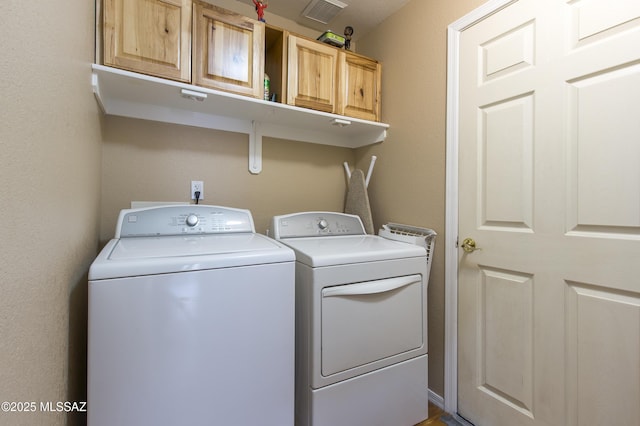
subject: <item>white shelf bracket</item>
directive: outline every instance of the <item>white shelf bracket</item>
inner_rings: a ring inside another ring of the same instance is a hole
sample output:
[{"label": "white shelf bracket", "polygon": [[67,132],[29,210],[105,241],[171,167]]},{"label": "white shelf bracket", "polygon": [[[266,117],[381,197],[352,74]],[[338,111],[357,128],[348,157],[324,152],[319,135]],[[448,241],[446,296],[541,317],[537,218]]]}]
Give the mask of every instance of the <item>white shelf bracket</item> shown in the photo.
[{"label": "white shelf bracket", "polygon": [[255,174],[259,174],[262,170],[262,134],[260,131],[260,125],[257,121],[252,121],[252,127],[251,131],[249,135],[249,169],[250,173]]},{"label": "white shelf bracket", "polygon": [[93,92],[96,99],[102,112],[105,113],[106,111],[105,107],[102,101],[102,97],[100,92],[100,88],[99,84],[98,75],[94,72],[91,79],[92,87]]}]

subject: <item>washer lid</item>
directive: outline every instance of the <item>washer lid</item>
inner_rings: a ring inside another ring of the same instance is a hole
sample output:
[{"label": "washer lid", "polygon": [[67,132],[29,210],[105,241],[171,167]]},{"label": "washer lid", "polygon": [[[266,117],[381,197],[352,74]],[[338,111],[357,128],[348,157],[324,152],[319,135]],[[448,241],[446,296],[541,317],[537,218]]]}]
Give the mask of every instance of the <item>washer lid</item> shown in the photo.
[{"label": "washer lid", "polygon": [[105,246],[92,265],[89,272],[89,279],[94,280],[201,270],[273,263],[288,262],[295,259],[292,251],[283,245],[263,235],[252,233],[236,233],[232,234],[211,234],[184,236],[139,237],[114,239]]},{"label": "washer lid", "polygon": [[374,235],[354,235],[350,236],[314,237],[281,239],[280,241],[292,248],[295,252],[297,261],[312,267],[317,267],[348,264],[426,256],[426,250],[422,247],[410,244],[390,240]]}]

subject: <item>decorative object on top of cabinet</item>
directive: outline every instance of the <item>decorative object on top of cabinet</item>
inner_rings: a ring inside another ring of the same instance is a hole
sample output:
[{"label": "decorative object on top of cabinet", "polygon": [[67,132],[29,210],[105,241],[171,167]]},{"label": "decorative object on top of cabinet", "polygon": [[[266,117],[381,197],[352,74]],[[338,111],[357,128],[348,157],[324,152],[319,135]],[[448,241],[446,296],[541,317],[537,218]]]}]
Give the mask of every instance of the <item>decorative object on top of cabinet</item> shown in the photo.
[{"label": "decorative object on top of cabinet", "polygon": [[232,92],[263,99],[264,58],[264,23],[249,18],[206,3],[194,2],[193,55],[194,60],[193,81],[198,85]]},{"label": "decorative object on top of cabinet", "polygon": [[345,50],[351,50],[350,43],[351,45],[351,39],[354,32],[354,28],[350,26],[346,26],[344,30],[345,41],[344,46]]},{"label": "decorative object on top of cabinet", "polygon": [[289,35],[288,52],[288,91],[287,104],[333,113],[336,112],[337,78],[338,49],[322,43],[293,35]]},{"label": "decorative object on top of cabinet", "polygon": [[327,30],[317,38],[318,41],[340,48],[341,48],[345,45],[346,39],[341,35],[335,33],[330,30]]},{"label": "decorative object on top of cabinet", "polygon": [[337,113],[345,116],[354,117],[375,121],[379,121],[380,117],[380,98],[381,76],[381,66],[377,61],[349,52],[340,52],[340,73],[339,84],[338,105]]},{"label": "decorative object on top of cabinet", "polygon": [[268,6],[268,1],[266,0],[253,0],[258,18],[259,22],[266,22],[264,18],[264,11]]},{"label": "decorative object on top of cabinet", "polygon": [[185,82],[191,82],[191,42],[192,0],[103,0],[104,8],[104,64],[115,67]]}]

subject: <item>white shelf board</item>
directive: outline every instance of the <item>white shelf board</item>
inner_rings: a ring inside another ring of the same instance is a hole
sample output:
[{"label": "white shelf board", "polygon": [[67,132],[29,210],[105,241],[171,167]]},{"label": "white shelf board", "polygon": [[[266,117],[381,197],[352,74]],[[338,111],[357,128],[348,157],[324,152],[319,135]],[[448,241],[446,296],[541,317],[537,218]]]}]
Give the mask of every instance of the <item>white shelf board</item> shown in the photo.
[{"label": "white shelf board", "polygon": [[[263,136],[327,145],[355,148],[384,141],[389,124],[353,118],[247,97],[99,65],[93,64],[93,91],[104,113],[114,115],[243,133],[250,136],[250,153],[249,166],[253,174],[261,171],[261,140]],[[334,124],[334,120],[349,122],[342,126]],[[191,97],[182,94],[184,90],[196,93]]]}]

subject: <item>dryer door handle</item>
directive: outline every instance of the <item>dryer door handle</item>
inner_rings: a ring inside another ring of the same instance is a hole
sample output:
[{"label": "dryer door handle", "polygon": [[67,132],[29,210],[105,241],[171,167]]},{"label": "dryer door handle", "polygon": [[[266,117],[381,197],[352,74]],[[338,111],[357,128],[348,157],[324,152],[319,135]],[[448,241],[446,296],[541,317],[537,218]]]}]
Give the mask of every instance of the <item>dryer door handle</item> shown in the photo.
[{"label": "dryer door handle", "polygon": [[322,297],[329,297],[350,296],[374,294],[388,292],[394,290],[416,283],[421,283],[422,279],[421,275],[416,274],[408,276],[372,281],[341,286],[329,287],[322,290]]}]

